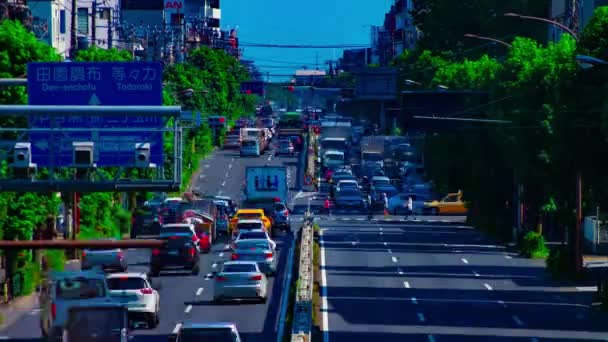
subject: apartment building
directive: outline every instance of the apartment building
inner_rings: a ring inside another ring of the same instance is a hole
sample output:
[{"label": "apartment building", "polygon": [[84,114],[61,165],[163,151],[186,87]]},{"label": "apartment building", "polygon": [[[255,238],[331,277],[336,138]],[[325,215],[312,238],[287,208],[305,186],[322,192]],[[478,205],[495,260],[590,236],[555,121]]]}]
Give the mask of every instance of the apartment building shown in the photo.
[{"label": "apartment building", "polygon": [[[602,6],[608,6],[608,0],[552,0],[549,15],[550,19],[554,20],[573,29],[580,34],[593,15],[596,8]],[[563,32],[560,28],[550,25],[548,29],[548,37],[550,41],[558,41]]]},{"label": "apartment building", "polygon": [[[76,3],[75,14],[76,44],[79,49],[85,49],[92,45],[106,49],[117,45],[118,38],[116,29],[119,10],[119,0],[78,0]],[[71,36],[72,20],[72,0],[29,0],[28,3],[33,17],[32,30],[38,39],[45,42],[56,49],[63,57],[68,57],[72,46]]]}]

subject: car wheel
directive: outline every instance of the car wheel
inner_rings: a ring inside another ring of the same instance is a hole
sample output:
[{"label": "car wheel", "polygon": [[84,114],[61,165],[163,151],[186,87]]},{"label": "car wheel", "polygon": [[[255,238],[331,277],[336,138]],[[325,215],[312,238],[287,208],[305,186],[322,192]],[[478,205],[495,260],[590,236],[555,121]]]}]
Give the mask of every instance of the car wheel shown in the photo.
[{"label": "car wheel", "polygon": [[151,313],[149,314],[148,314],[146,322],[148,326],[148,328],[152,329],[156,327],[158,325],[158,321],[157,314],[155,313]]},{"label": "car wheel", "polygon": [[200,268],[198,262],[192,269],[192,275],[199,275],[200,271]]}]

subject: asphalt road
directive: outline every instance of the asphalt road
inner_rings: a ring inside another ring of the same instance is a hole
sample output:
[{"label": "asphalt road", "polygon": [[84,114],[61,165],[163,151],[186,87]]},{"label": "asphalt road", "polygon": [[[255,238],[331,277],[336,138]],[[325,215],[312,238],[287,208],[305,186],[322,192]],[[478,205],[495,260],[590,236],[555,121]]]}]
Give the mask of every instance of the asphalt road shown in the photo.
[{"label": "asphalt road", "polygon": [[591,294],[572,287],[556,284],[545,275],[543,262],[521,258],[486,239],[477,231],[460,223],[342,220],[338,216],[336,220],[319,220],[322,231],[322,282],[324,333],[324,341],[428,341],[587,341],[608,340],[608,326],[605,316],[596,316],[590,308]]},{"label": "asphalt road", "polygon": [[[138,329],[134,331],[135,337],[134,341],[166,341],[168,335],[175,329],[177,324],[185,320],[204,322],[219,322],[224,321],[235,322],[246,342],[265,341],[274,341],[276,335],[281,297],[285,275],[284,270],[292,236],[280,233],[276,238],[279,251],[279,267],[276,277],[271,278],[269,291],[271,295],[266,304],[225,304],[219,305],[211,304],[213,293],[213,280],[208,277],[221,261],[229,260],[230,253],[226,251],[225,241],[220,241],[213,246],[211,253],[201,255],[201,272],[198,277],[187,273],[163,272],[160,277],[161,287],[159,291],[161,299],[160,325],[154,329]],[[193,182],[193,188],[210,195],[224,195],[240,200],[244,183],[246,166],[287,166],[289,184],[293,188],[297,167],[297,158],[289,157],[276,157],[268,152],[260,158],[240,157],[237,150],[215,151],[208,159],[201,162],[201,172]],[[22,341],[36,341],[40,339],[39,322],[39,309],[25,312],[22,319],[0,331],[0,339],[6,339]],[[127,254],[130,272],[136,271],[149,272],[149,250],[131,249]],[[294,222],[293,229],[298,228],[298,222]]]}]

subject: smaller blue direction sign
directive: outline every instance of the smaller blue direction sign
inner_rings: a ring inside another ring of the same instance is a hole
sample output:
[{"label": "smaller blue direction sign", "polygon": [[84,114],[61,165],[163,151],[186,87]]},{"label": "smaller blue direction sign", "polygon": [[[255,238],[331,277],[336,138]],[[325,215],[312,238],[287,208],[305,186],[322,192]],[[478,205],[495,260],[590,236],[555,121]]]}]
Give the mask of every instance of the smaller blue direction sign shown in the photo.
[{"label": "smaller blue direction sign", "polygon": [[[28,63],[28,97],[30,105],[83,105],[106,106],[158,106],[162,105],[162,65],[157,62],[62,62],[57,63]],[[166,125],[162,118],[145,116],[135,117],[117,115],[108,117],[80,116],[65,116],[56,118],[55,127],[77,130],[58,133],[40,132],[30,132],[30,140],[32,144],[32,160],[40,166],[51,166],[50,149],[55,153],[52,165],[57,167],[68,166],[72,163],[72,141],[91,141],[95,143],[95,161],[98,166],[127,166],[133,163],[135,143],[151,143],[151,162],[161,166],[163,162],[163,133],[149,128],[162,128]],[[30,128],[52,128],[50,117],[29,117]],[[95,131],[94,128],[134,128],[134,131]],[[84,130],[77,131],[78,127]]]},{"label": "smaller blue direction sign", "polygon": [[262,96],[264,96],[264,82],[260,81],[248,81],[241,83],[240,89],[242,93],[249,94],[256,94]]}]

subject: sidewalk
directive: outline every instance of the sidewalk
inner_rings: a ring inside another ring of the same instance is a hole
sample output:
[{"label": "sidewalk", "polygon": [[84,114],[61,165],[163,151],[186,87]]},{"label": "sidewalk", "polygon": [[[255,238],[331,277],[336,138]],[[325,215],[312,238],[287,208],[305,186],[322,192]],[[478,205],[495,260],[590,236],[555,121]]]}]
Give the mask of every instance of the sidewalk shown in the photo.
[{"label": "sidewalk", "polygon": [[6,304],[0,304],[0,331],[12,325],[22,317],[26,314],[30,313],[39,308],[38,295],[39,293],[35,292],[30,295],[19,297]]}]

